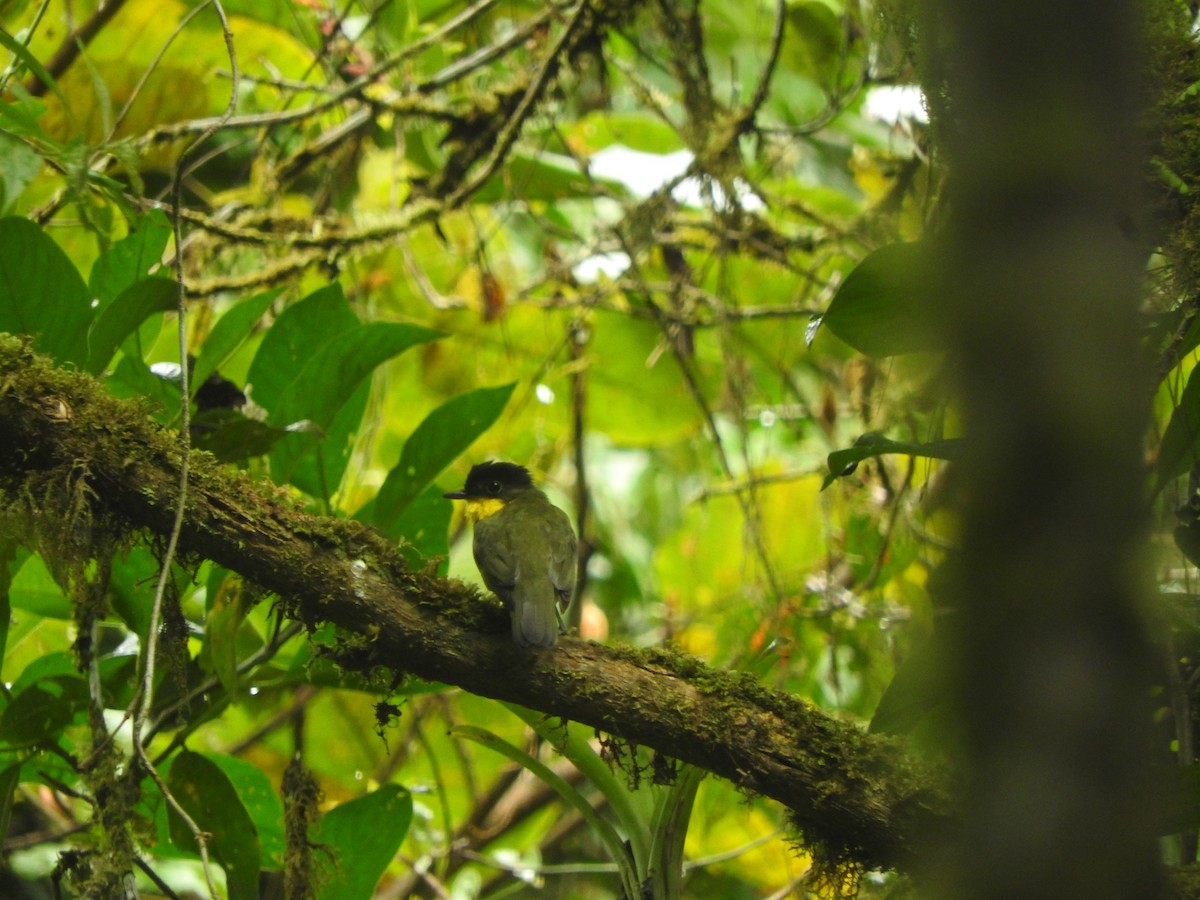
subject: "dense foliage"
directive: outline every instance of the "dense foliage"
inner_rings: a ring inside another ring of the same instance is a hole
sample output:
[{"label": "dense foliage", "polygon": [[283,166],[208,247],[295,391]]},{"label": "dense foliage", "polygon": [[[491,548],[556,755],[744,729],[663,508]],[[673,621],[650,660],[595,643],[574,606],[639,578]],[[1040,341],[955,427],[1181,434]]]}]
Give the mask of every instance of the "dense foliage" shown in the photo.
[{"label": "dense foliage", "polygon": [[[956,460],[963,440],[938,330],[929,328],[930,240],[946,222],[943,165],[922,116],[872,113],[891,87],[925,79],[938,129],[950,116],[902,4],[883,15],[856,2],[566,2],[395,0],[349,2],[16,1],[0,5],[0,330],[24,335],[59,366],[99,378],[129,416],[152,419],[311,514],[370,524],[422,575],[477,581],[466,529],[444,498],[475,462],[498,457],[526,464],[580,531],[583,586],[571,615],[580,637],[641,648],[671,645],[877,732],[904,733],[936,760],[944,725],[928,639],[939,613],[929,584],[958,538]],[[409,675],[403,660],[343,666],[360,647],[342,628],[289,618],[293,598],[268,596],[258,582],[121,519],[80,459],[73,474],[18,484],[6,473],[1,498],[0,823],[12,892],[50,883],[93,896],[194,891],[222,896],[495,896],[537,883],[551,896],[758,896],[833,889],[778,804],[605,733]],[[1167,532],[1198,447],[1191,371],[1200,338],[1189,255],[1195,140],[1181,123],[1200,100],[1195,44],[1178,4],[1159,3],[1151,43],[1154,239],[1144,310],[1160,376],[1151,483]],[[1161,752],[1191,766],[1194,509],[1156,559],[1173,626],[1164,650]],[[892,880],[843,853],[837,874],[867,893]],[[1171,842],[1173,861],[1195,860],[1195,835]]]}]

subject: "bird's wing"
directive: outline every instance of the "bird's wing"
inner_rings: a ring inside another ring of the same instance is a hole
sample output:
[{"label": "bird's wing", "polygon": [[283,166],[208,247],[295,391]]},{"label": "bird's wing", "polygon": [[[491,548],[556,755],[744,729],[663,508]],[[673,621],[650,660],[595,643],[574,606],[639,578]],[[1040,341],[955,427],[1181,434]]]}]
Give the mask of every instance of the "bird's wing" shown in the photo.
[{"label": "bird's wing", "polygon": [[477,566],[488,588],[502,597],[506,599],[516,580],[516,559],[511,540],[512,536],[511,529],[506,526],[500,514],[476,522],[473,550]]},{"label": "bird's wing", "polygon": [[575,589],[577,570],[577,541],[568,516],[556,507],[551,507],[557,515],[547,518],[547,544],[549,549],[550,577],[552,583],[564,601],[569,602]]}]

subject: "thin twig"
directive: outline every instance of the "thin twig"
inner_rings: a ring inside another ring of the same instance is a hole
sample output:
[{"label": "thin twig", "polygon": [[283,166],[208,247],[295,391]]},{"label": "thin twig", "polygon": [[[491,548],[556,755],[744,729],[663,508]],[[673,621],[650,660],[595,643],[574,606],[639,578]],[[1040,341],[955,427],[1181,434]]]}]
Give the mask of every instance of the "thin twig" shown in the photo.
[{"label": "thin twig", "polygon": [[574,37],[576,31],[590,7],[588,0],[580,0],[560,35],[546,55],[545,61],[496,139],[494,148],[490,156],[473,177],[462,184],[446,198],[445,204],[448,209],[453,209],[479,190],[492,176],[506,157],[519,136],[523,124],[544,92],[550,81],[561,65],[560,56]]},{"label": "thin twig", "polygon": [[[157,650],[165,598],[185,514],[190,466],[190,404],[186,320],[186,294],[182,253],[183,239],[181,218],[177,213],[172,220],[176,250],[174,261],[177,297],[178,336],[181,378],[181,419],[179,433],[180,468],[175,516],[162,562],[153,602],[143,655],[143,666],[140,696],[131,725],[134,752],[168,804],[186,824],[196,841],[210,894],[215,900],[217,893],[207,847],[208,837],[172,794],[150,760],[142,736],[142,728],[153,706]],[[222,119],[228,119],[236,108],[239,86],[237,56],[230,27],[220,0],[208,0],[219,17],[232,71],[230,98]],[[177,162],[173,190],[173,203],[176,214],[182,206],[183,183],[189,173],[193,155],[205,140],[221,126],[219,119],[209,131],[202,132],[182,151]]]}]

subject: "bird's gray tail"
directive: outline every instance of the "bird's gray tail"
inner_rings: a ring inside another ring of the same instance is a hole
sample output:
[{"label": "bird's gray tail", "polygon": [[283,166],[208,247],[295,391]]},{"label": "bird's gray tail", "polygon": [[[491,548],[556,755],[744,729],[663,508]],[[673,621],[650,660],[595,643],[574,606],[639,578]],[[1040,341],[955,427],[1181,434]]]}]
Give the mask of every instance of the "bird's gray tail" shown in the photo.
[{"label": "bird's gray tail", "polygon": [[556,594],[549,582],[523,585],[519,579],[513,591],[512,627],[514,640],[520,647],[550,647],[556,643],[558,634],[558,618],[556,610]]}]

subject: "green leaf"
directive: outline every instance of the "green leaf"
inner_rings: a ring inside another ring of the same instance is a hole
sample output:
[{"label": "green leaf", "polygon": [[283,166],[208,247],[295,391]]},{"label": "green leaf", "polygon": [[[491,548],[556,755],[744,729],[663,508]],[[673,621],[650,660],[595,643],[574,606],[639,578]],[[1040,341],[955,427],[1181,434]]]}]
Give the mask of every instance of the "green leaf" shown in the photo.
[{"label": "green leaf", "polygon": [[40,554],[31,554],[13,577],[10,587],[10,600],[12,607],[42,617],[70,620],[74,615],[74,606],[48,570]]},{"label": "green leaf", "polygon": [[119,295],[136,283],[148,278],[155,267],[161,264],[166,247],[172,235],[171,227],[163,212],[155,210],[137,220],[134,228],[123,238],[115,243],[97,259],[90,272],[88,284],[92,293],[99,301],[101,311]]},{"label": "green leaf", "polygon": [[0,773],[0,834],[8,835],[16,789],[20,782],[21,764],[13,764]]},{"label": "green leaf", "polygon": [[520,718],[561,754],[572,762],[604,796],[620,822],[625,833],[624,838],[636,866],[639,877],[644,875],[649,864],[650,842],[649,824],[640,817],[633,804],[630,790],[614,774],[610,766],[569,723],[565,727],[542,714],[508,702],[502,704]]},{"label": "green leaf", "polygon": [[[166,782],[175,799],[194,821],[198,828],[210,835],[208,846],[211,855],[226,872],[229,900],[257,900],[261,850],[260,840],[251,817],[226,773],[209,755],[184,750],[172,761]],[[167,815],[171,840],[181,851],[198,852],[194,837],[184,820],[168,807]]]},{"label": "green leaf", "polygon": [[93,316],[90,296],[86,286],[72,262],[53,240],[31,221],[18,217],[0,218],[0,331],[34,336],[34,347],[61,362],[71,362],[83,368],[87,360],[87,330]]},{"label": "green leaf", "polygon": [[924,443],[895,441],[874,433],[866,433],[859,437],[853,446],[828,454],[827,461],[829,471],[822,485],[822,490],[841,477],[850,473],[858,462],[868,458],[891,454],[899,454],[949,460],[956,459],[961,453],[963,438],[950,438]]},{"label": "green leaf", "polygon": [[[452,515],[452,505],[445,500],[442,488],[435,484],[431,484],[385,527],[377,526],[378,530],[387,537],[402,542],[400,548],[408,563],[415,568],[420,568],[430,557],[448,557],[449,549],[448,537]],[[354,517],[360,521],[373,522],[375,500],[371,500],[358,510]],[[438,568],[444,575],[448,562],[448,558]]]},{"label": "green leaf", "polygon": [[[264,336],[248,372],[247,382],[252,385],[255,401],[272,413],[281,405],[304,367],[317,351],[336,336],[361,324],[345,299],[339,284],[333,283],[283,310]],[[272,416],[272,420],[284,425],[289,424],[286,420]]]},{"label": "green leaf", "polygon": [[239,462],[268,453],[275,444],[290,434],[286,429],[248,418],[237,409],[209,409],[192,417],[194,446],[211,453],[221,462]]},{"label": "green leaf", "polygon": [[244,300],[225,312],[213,327],[197,357],[191,380],[193,393],[211,375],[219,369],[242,344],[252,332],[254,328],[279,295],[282,289],[274,289]]},{"label": "green leaf", "polygon": [[27,665],[15,681],[13,687],[14,695],[42,680],[62,675],[71,676],[77,676],[75,661],[70,653],[63,651],[49,652],[35,659]]},{"label": "green leaf", "polygon": [[236,697],[239,680],[237,669],[240,653],[238,633],[249,609],[249,604],[240,578],[231,577],[227,570],[216,568],[208,581],[207,590],[209,602],[204,628],[205,635],[204,648],[213,672],[227,693]]},{"label": "green leaf", "polygon": [[651,830],[651,868],[649,874],[653,884],[655,897],[677,897],[682,895],[683,863],[686,837],[698,788],[706,773],[703,769],[690,765],[682,764],[675,781],[656,802]]},{"label": "green leaf", "polygon": [[908,656],[900,664],[878,703],[869,725],[870,733],[893,734],[906,734],[910,732],[946,701],[948,696],[945,666],[946,656],[934,638],[918,636]]},{"label": "green leaf", "polygon": [[41,118],[47,109],[46,104],[31,96],[18,85],[13,85],[11,89],[14,95],[19,98],[18,102],[10,102],[0,101],[0,118],[13,133],[33,138],[39,141],[49,141],[41,125]]},{"label": "green leaf", "polygon": [[160,277],[150,277],[131,284],[101,309],[88,334],[89,355],[87,369],[93,374],[100,374],[108,364],[122,342],[140,327],[143,322],[155,313],[177,309],[177,286],[172,280]]},{"label": "green leaf", "polygon": [[10,210],[19,196],[40,173],[43,163],[42,157],[32,148],[22,141],[8,134],[0,132],[0,158],[5,162],[0,168],[0,214]]},{"label": "green leaf", "polygon": [[325,497],[335,489],[347,464],[351,436],[359,427],[370,387],[365,378],[377,364],[411,346],[439,335],[434,331],[390,322],[362,326],[344,298],[340,285],[333,283],[283,311],[266,334],[250,368],[247,381],[255,401],[269,411],[269,423],[298,430],[275,446],[271,454],[271,474],[280,484],[289,481],[314,496]]},{"label": "green leaf", "polygon": [[411,794],[397,785],[387,784],[372,793],[339,805],[328,813],[313,827],[310,837],[312,841],[325,847],[333,857],[319,851],[314,855],[324,872],[318,896],[322,900],[370,900],[380,879],[406,836],[412,817],[413,810]]},{"label": "green leaf", "polygon": [[590,198],[595,194],[597,184],[602,185],[617,196],[628,195],[628,187],[619,180],[586,176],[578,164],[571,158],[550,153],[544,153],[534,156],[513,153],[510,157],[504,172],[491,177],[471,199],[476,203],[495,203],[518,194],[524,202]]},{"label": "green leaf", "polygon": [[[442,489],[434,483],[404,508],[400,515],[393,519],[389,527],[379,529],[388,537],[405,540],[401,550],[409,564],[419,569],[426,560],[433,557],[447,557],[449,553],[449,534],[453,507],[443,496]],[[444,575],[448,561],[444,561],[440,568]]]},{"label": "green leaf", "polygon": [[65,108],[70,109],[69,105],[57,82],[30,51],[27,47],[2,28],[0,28],[0,45],[15,55],[39,80],[56,94]]},{"label": "green leaf", "polygon": [[270,420],[276,424],[289,424],[304,418],[322,426],[329,425],[337,412],[363,381],[378,365],[414,346],[440,337],[442,333],[418,326],[399,323],[378,322],[358,326],[334,337],[318,350],[295,376],[286,395],[273,411]]},{"label": "green leaf", "polygon": [[0,662],[5,658],[11,621],[11,602],[10,589],[14,574],[22,567],[26,558],[31,554],[12,539],[0,539]]},{"label": "green leaf", "polygon": [[222,770],[235,790],[240,801],[251,818],[261,844],[263,868],[277,869],[282,867],[286,847],[283,804],[269,777],[250,761],[223,754],[207,754],[206,758]]},{"label": "green leaf", "polygon": [[514,391],[515,383],[493,388],[482,388],[457,396],[431,412],[419,425],[404,445],[399,463],[390,471],[376,498],[374,509],[374,524],[387,533],[392,522],[426,489],[442,470],[459,456],[496,421]]},{"label": "green leaf", "polygon": [[1176,478],[1185,473],[1194,465],[1200,453],[1200,375],[1195,367],[1189,374],[1186,384],[1177,404],[1172,413],[1162,437],[1159,449],[1154,490],[1155,494]]},{"label": "green leaf", "polygon": [[869,356],[878,357],[940,349],[940,338],[931,327],[927,298],[934,275],[929,247],[924,243],[912,242],[885,246],[868,255],[850,273],[838,289],[824,314],[811,321],[805,334],[810,345],[818,327],[823,325],[851,347]]},{"label": "green leaf", "polygon": [[109,584],[109,598],[113,610],[134,634],[145,635],[148,629],[151,610],[151,596],[144,588],[156,575],[159,570],[158,560],[145,545],[137,544],[124,555],[118,554],[113,561]]},{"label": "green leaf", "polygon": [[88,691],[86,681],[79,676],[62,674],[40,679],[19,692],[0,715],[0,742],[15,746],[25,746],[58,738],[64,729],[83,716],[88,704]]},{"label": "green leaf", "polygon": [[[304,420],[310,421],[327,432],[337,414],[378,365],[414,346],[441,337],[440,332],[418,326],[399,323],[371,323],[357,326],[336,336],[317,351],[296,375],[286,395],[277,403],[269,419],[273,424],[285,425]],[[281,484],[290,478],[300,458],[309,452],[308,441],[283,441],[271,453],[272,476]],[[336,454],[344,452],[345,448],[330,442],[328,450]]]},{"label": "green leaf", "polygon": [[637,866],[630,851],[614,827],[599,814],[582,794],[568,782],[534,757],[491,732],[475,726],[462,725],[451,728],[450,734],[467,738],[502,755],[519,764],[541,780],[582,816],[594,835],[604,843],[610,855],[618,867],[625,893],[629,897],[641,896]]}]

